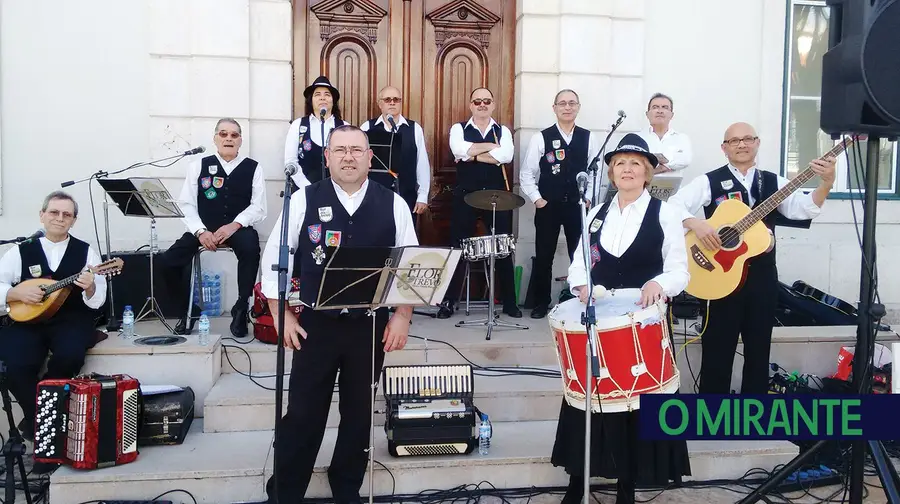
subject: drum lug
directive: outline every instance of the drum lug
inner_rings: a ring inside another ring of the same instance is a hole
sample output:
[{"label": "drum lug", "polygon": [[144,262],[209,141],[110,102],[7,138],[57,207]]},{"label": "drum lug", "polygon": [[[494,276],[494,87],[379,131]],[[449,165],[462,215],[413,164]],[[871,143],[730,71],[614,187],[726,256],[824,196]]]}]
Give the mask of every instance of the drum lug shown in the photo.
[{"label": "drum lug", "polygon": [[642,374],[646,374],[647,372],[647,368],[645,363],[641,363],[635,365],[631,367],[632,374],[636,377]]},{"label": "drum lug", "polygon": [[597,378],[599,379],[603,379],[610,378],[611,375],[608,368],[606,367],[601,367],[600,366],[599,371]]}]

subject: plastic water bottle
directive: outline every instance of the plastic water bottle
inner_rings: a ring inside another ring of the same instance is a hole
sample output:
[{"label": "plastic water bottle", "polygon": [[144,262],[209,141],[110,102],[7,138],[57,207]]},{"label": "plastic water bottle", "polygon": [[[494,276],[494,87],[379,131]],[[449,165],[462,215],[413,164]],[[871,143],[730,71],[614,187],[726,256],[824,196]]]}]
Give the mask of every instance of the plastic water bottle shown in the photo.
[{"label": "plastic water bottle", "polygon": [[207,346],[209,343],[209,338],[210,322],[208,317],[205,313],[200,316],[199,323],[199,344],[202,346]]},{"label": "plastic water bottle", "polygon": [[479,455],[488,455],[490,446],[490,440],[492,433],[491,425],[487,414],[482,414],[481,419],[481,423],[479,429]]},{"label": "plastic water bottle", "polygon": [[134,336],[134,318],[135,316],[131,305],[126,305],[124,308],[122,323],[120,334],[121,338],[129,339]]}]

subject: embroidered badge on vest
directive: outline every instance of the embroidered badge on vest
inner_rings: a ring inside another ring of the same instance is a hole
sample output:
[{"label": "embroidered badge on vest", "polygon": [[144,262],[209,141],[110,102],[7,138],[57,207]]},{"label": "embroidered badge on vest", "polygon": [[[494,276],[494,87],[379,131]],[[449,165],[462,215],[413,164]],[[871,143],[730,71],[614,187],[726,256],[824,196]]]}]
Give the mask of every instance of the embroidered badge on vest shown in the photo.
[{"label": "embroidered badge on vest", "polygon": [[727,199],[727,196],[723,195],[715,199],[715,202],[717,206],[719,205]]},{"label": "embroidered badge on vest", "polygon": [[325,255],[324,251],[320,243],[314,250],[311,254],[315,261],[316,265],[322,265],[324,261]]},{"label": "embroidered badge on vest", "polygon": [[218,166],[216,165],[211,165],[208,167],[208,171],[211,175],[215,175],[216,174],[218,170]]},{"label": "embroidered badge on vest", "polygon": [[557,149],[560,148],[561,144],[561,141],[558,139],[552,141],[552,145],[553,149]]},{"label": "embroidered badge on vest", "polygon": [[733,181],[731,180],[722,180],[721,185],[722,189],[727,191],[733,188],[734,186]]},{"label": "embroidered badge on vest", "polygon": [[212,184],[214,188],[219,189],[217,188],[222,188],[224,184],[224,178],[220,177],[214,177],[212,181]]},{"label": "embroidered badge on vest", "polygon": [[308,225],[308,233],[310,241],[315,244],[319,243],[321,240],[321,234],[322,224],[316,224],[314,225]]},{"label": "embroidered badge on vest", "polygon": [[556,159],[560,161],[564,160],[566,156],[566,151],[563,149],[559,149],[555,151],[555,153]]},{"label": "embroidered badge on vest", "polygon": [[591,264],[593,268],[593,265],[600,261],[600,253],[599,248],[596,244],[592,244],[590,252],[591,256]]},{"label": "embroidered badge on vest", "polygon": [[553,152],[549,152],[551,153],[547,153],[546,156],[545,156],[548,163],[555,163],[556,159]]},{"label": "embroidered badge on vest", "polygon": [[302,134],[303,134],[308,130],[307,126],[303,126],[301,125],[299,129],[299,133]]},{"label": "embroidered badge on vest", "polygon": [[599,230],[601,226],[603,221],[601,219],[597,219],[595,218],[591,223],[589,230],[590,233],[594,233],[598,231]]},{"label": "embroidered badge on vest", "polygon": [[307,151],[310,151],[312,148],[312,143],[310,139],[308,139],[303,142],[303,149]]},{"label": "embroidered badge on vest", "polygon": [[559,164],[555,164],[551,166],[551,173],[555,175],[559,173],[561,165]]},{"label": "embroidered badge on vest", "polygon": [[338,247],[341,242],[341,231],[327,230],[325,234],[325,242],[326,246],[331,247]]},{"label": "embroidered badge on vest", "polygon": [[318,207],[318,214],[319,218],[322,222],[326,222],[326,223],[331,221],[333,217],[332,207],[328,206],[324,207]]},{"label": "embroidered badge on vest", "polygon": [[216,190],[214,188],[210,188],[204,192],[205,197],[210,200],[216,198],[217,194]]},{"label": "embroidered badge on vest", "polygon": [[740,191],[735,191],[733,192],[729,192],[727,196],[728,196],[728,199],[735,199],[739,201],[743,202],[743,200],[742,195]]},{"label": "embroidered badge on vest", "polygon": [[204,190],[210,188],[211,184],[211,177],[203,177],[201,180],[201,186]]},{"label": "embroidered badge on vest", "polygon": [[42,273],[42,268],[40,264],[36,264],[38,265],[33,265],[29,266],[29,271],[32,276],[36,278],[40,277]]}]

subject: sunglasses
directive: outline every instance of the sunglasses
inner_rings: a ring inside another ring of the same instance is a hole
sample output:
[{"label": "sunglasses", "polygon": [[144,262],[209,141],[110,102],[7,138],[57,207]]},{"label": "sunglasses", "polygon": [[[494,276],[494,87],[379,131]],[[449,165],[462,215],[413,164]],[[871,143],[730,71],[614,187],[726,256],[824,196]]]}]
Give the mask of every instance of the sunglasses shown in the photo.
[{"label": "sunglasses", "polygon": [[392,104],[395,103],[400,103],[403,99],[399,97],[384,97],[386,98],[382,98],[383,103],[388,103]]},{"label": "sunglasses", "polygon": [[475,106],[481,106],[482,104],[486,105],[490,105],[493,101],[491,98],[479,99],[481,98],[477,99],[473,99],[472,102]]},{"label": "sunglasses", "polygon": [[229,135],[229,132],[223,131],[219,131],[218,134],[219,137],[225,139],[223,138],[228,138],[229,136],[233,139],[235,139],[240,138],[241,134],[236,132],[231,132]]}]

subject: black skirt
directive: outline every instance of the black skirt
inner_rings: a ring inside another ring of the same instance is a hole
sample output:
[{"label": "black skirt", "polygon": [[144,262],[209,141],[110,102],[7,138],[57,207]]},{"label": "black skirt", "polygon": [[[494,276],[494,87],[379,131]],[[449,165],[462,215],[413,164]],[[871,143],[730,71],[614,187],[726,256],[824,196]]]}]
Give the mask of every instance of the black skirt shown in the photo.
[{"label": "black skirt", "polygon": [[[638,485],[664,486],[691,474],[689,458],[686,441],[654,440],[639,439],[639,409],[631,412],[591,414],[591,476],[632,481]],[[583,475],[584,461],[585,412],[568,405],[563,398],[551,461],[555,467],[563,467],[570,474]]]}]

